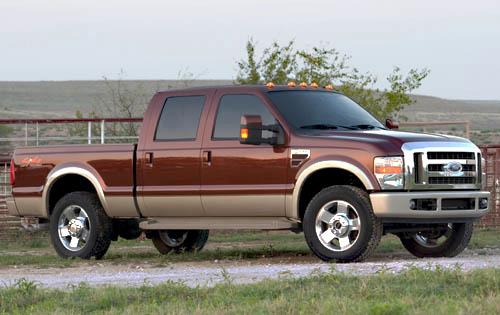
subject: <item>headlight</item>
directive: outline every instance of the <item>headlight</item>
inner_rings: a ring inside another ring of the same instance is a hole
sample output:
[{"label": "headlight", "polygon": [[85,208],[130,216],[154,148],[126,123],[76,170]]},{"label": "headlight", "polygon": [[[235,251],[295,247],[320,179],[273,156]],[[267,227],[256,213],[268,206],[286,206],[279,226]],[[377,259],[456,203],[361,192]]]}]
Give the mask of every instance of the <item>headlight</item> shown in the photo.
[{"label": "headlight", "polygon": [[376,157],[374,160],[374,173],[380,185],[381,189],[403,189],[404,183],[404,166],[403,157]]}]

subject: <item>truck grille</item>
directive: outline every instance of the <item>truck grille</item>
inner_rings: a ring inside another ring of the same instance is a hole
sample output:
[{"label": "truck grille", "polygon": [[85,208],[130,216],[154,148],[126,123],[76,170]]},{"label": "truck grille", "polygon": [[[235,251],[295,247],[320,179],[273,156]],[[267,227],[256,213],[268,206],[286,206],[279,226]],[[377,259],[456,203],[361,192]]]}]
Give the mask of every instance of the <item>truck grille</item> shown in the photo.
[{"label": "truck grille", "polygon": [[450,151],[423,151],[413,153],[413,167],[411,173],[411,181],[406,188],[427,189],[447,189],[451,188],[466,189],[475,189],[480,185],[481,175],[481,157],[480,153],[472,152]]},{"label": "truck grille", "polygon": [[454,160],[458,160],[463,159],[461,160],[470,159],[475,159],[474,152],[428,152],[426,157],[430,160],[441,159]]},{"label": "truck grille", "polygon": [[475,177],[429,177],[429,184],[474,184],[475,182]]}]

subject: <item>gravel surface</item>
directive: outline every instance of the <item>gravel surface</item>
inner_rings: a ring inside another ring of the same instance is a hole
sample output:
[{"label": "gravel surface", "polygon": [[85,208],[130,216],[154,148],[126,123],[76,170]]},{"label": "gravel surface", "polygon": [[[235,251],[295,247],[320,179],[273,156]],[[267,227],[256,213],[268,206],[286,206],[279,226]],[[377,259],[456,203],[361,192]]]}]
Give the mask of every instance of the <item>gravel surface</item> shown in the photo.
[{"label": "gravel surface", "polygon": [[122,286],[138,286],[146,284],[157,284],[166,281],[182,282],[191,287],[200,286],[212,286],[219,283],[230,282],[239,284],[256,282],[266,279],[289,278],[303,277],[313,274],[333,272],[342,272],[354,275],[368,275],[382,271],[396,273],[403,271],[413,266],[426,269],[432,269],[438,266],[444,268],[454,268],[458,266],[465,271],[483,268],[500,268],[500,253],[496,252],[489,255],[464,255],[453,258],[419,259],[407,258],[400,258],[388,260],[384,259],[352,264],[328,264],[319,262],[287,263],[271,263],[267,264],[251,262],[222,262],[216,261],[208,262],[175,263],[165,267],[156,267],[148,265],[113,265],[97,262],[93,265],[64,268],[52,268],[40,269],[24,267],[0,269],[0,285],[7,286],[12,285],[16,280],[23,278],[36,282],[43,287],[56,288],[66,288],[84,282],[91,286],[113,285]]}]

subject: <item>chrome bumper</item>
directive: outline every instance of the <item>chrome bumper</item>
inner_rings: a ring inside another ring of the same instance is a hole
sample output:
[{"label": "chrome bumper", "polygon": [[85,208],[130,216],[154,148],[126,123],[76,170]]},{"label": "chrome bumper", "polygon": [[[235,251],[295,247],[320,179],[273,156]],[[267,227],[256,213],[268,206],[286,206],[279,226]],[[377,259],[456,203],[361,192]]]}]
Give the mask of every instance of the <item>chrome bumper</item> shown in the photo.
[{"label": "chrome bumper", "polygon": [[[491,201],[489,192],[485,191],[428,191],[424,192],[388,192],[374,193],[370,194],[371,203],[375,215],[380,218],[407,219],[429,219],[432,223],[432,219],[473,219],[482,217],[487,213],[490,206]],[[442,210],[442,199],[456,199],[459,198],[475,198],[474,208],[466,210]],[[436,199],[436,210],[414,210],[410,208],[410,201],[413,199]],[[488,198],[488,207],[485,209],[479,209],[479,198]]]},{"label": "chrome bumper", "polygon": [[17,208],[16,204],[13,198],[12,197],[8,197],[6,201],[8,211],[9,215],[14,216],[20,216],[20,215]]}]

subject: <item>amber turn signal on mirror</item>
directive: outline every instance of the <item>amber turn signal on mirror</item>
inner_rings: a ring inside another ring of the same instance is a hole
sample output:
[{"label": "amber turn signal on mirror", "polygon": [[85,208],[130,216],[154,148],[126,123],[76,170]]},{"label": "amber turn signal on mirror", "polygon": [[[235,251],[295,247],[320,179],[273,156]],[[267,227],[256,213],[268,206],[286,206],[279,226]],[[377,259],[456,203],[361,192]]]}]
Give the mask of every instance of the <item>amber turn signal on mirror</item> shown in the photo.
[{"label": "amber turn signal on mirror", "polygon": [[240,138],[243,139],[248,139],[248,128],[241,128],[240,131]]}]

